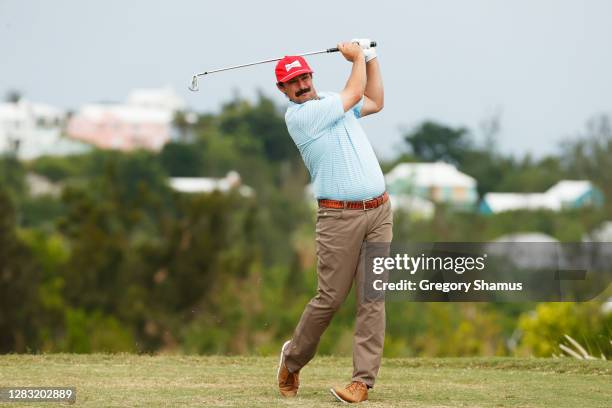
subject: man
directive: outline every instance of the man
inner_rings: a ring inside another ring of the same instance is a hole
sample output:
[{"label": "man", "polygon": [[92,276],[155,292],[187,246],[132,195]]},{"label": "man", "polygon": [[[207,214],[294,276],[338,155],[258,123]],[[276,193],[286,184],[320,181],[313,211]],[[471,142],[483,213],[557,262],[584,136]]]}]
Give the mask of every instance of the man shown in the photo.
[{"label": "man", "polygon": [[370,301],[364,298],[361,288],[364,280],[363,264],[361,260],[363,242],[390,242],[392,238],[392,214],[381,168],[358,119],[383,109],[384,94],[379,65],[374,48],[369,48],[370,40],[353,40],[353,42],[338,44],[339,50],[347,61],[352,63],[351,73],[344,89],[339,93],[317,93],[312,82],[312,71],[303,57],[286,56],[276,66],[277,88],[290,99],[285,118],[290,135],[296,144],[311,175],[314,192],[318,202],[316,230],[318,287],[316,296],[308,303],[291,339],[283,345],[277,374],[280,394],[288,397],[297,395],[299,384],[299,372],[314,356],[322,334],[345,299],[355,280],[357,299],[357,312],[353,346],[353,373],[351,385],[330,389],[335,397],[344,402],[360,402],[368,399],[368,388],[373,387],[380,365],[383,348],[385,324],[384,301]]}]

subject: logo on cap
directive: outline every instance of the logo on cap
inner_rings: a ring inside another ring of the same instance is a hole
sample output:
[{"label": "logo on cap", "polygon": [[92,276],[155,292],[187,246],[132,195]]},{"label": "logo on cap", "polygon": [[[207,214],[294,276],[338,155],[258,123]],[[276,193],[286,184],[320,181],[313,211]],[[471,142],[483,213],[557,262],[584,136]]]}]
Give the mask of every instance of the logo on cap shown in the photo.
[{"label": "logo on cap", "polygon": [[292,68],[294,68],[302,67],[299,60],[295,60],[295,61],[289,64],[285,64],[285,69],[288,73]]}]

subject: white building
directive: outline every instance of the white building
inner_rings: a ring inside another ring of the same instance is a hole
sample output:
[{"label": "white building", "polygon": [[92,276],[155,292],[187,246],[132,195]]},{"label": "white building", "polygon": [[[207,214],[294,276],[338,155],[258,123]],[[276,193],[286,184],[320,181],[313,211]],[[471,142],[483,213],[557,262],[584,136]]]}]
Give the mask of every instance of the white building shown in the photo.
[{"label": "white building", "polygon": [[394,211],[399,210],[405,212],[414,218],[419,219],[430,219],[434,216],[435,210],[435,205],[430,201],[415,195],[403,194],[390,194],[389,196],[392,207]]},{"label": "white building", "polygon": [[535,231],[533,232],[522,232],[504,235],[499,237],[485,246],[485,253],[489,256],[503,257],[513,264],[517,267],[527,269],[558,268],[563,258],[563,249],[559,241],[550,235]]},{"label": "white building", "polygon": [[28,160],[44,155],[65,155],[82,153],[90,149],[85,144],[75,142],[62,136],[62,130],[66,115],[63,110],[44,104],[34,103],[23,99],[15,103],[0,103],[0,154],[7,153],[15,154],[19,159]]},{"label": "white building", "polygon": [[575,181],[573,180],[562,180],[543,193],[486,193],[480,205],[480,212],[487,214],[516,210],[536,210],[543,209],[555,211],[560,211],[564,209],[579,208],[587,206],[599,206],[603,205],[603,194],[590,181],[584,180]]},{"label": "white building", "polygon": [[583,237],[583,240],[589,242],[591,241],[596,242],[608,242],[612,243],[612,221],[605,221],[597,228],[590,233]]},{"label": "white building", "polygon": [[432,202],[448,204],[454,207],[469,209],[474,207],[478,199],[477,190],[477,181],[472,177],[457,170],[455,166],[442,162],[433,163],[401,163],[394,167],[386,176],[387,188],[392,195],[413,195]]},{"label": "white building", "polygon": [[242,196],[249,197],[253,195],[253,190],[251,187],[241,184],[241,176],[235,171],[230,171],[224,178],[188,177],[184,177],[170,178],[169,183],[172,189],[178,192],[190,194],[209,193],[216,191],[223,192],[228,192],[232,190],[237,190]]},{"label": "white building", "polygon": [[557,239],[547,234],[535,231],[531,232],[524,232],[514,233],[503,235],[495,239],[493,242],[500,243],[560,243]]},{"label": "white building", "polygon": [[52,182],[45,177],[32,173],[28,173],[26,176],[26,181],[28,189],[30,196],[35,197],[50,195],[56,197],[60,195],[62,189],[61,185]]}]

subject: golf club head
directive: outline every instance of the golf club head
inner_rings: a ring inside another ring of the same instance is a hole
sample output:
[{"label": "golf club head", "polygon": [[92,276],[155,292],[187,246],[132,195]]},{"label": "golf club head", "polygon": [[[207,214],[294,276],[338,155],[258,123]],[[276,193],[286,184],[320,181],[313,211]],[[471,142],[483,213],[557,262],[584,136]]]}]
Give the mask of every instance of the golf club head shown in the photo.
[{"label": "golf club head", "polygon": [[197,75],[193,75],[191,84],[188,88],[190,91],[195,92],[199,90],[198,76]]}]

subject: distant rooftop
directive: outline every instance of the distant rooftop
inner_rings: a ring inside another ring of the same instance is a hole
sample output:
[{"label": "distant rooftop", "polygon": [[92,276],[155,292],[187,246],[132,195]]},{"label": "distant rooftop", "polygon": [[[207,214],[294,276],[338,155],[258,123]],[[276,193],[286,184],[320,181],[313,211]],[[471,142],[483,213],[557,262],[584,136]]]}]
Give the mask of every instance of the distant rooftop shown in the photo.
[{"label": "distant rooftop", "polygon": [[82,107],[78,113],[81,117],[95,122],[104,121],[111,118],[120,120],[127,123],[150,123],[167,124],[172,121],[173,115],[171,111],[164,109],[154,108],[125,104],[87,104]]},{"label": "distant rooftop", "polygon": [[547,209],[555,211],[559,211],[565,206],[574,202],[587,195],[594,187],[590,181],[586,180],[561,180],[546,191],[542,193],[486,193],[483,200],[484,205],[493,213],[522,209]]},{"label": "distant rooftop", "polygon": [[559,242],[556,238],[541,232],[534,231],[530,232],[522,232],[510,234],[503,235],[494,240],[493,242],[501,242],[534,243],[544,242],[551,243],[555,243]]},{"label": "distant rooftop", "polygon": [[229,171],[225,178],[191,177],[182,177],[170,178],[169,182],[172,189],[179,192],[192,194],[197,193],[209,193],[214,191],[227,192],[235,188],[242,196],[251,196],[253,192],[252,188],[245,185],[241,185],[241,179],[239,174],[235,171]]},{"label": "distant rooftop", "polygon": [[168,86],[169,87],[145,89],[136,89],[131,91],[128,96],[127,101],[128,105],[134,105],[151,108],[155,108],[173,111],[181,110],[185,108],[185,103],[182,98],[180,98],[173,88]]},{"label": "distant rooftop", "polygon": [[21,98],[17,103],[0,103],[0,121],[5,120],[25,120],[31,117],[43,119],[48,121],[59,120],[65,116],[65,111],[47,104],[35,103]]},{"label": "distant rooftop", "polygon": [[460,187],[475,188],[477,184],[476,179],[466,174],[461,172],[454,166],[450,164],[442,162],[437,162],[433,163],[401,163],[395,166],[386,176],[389,183],[399,179],[410,179],[415,186],[424,187]]}]

